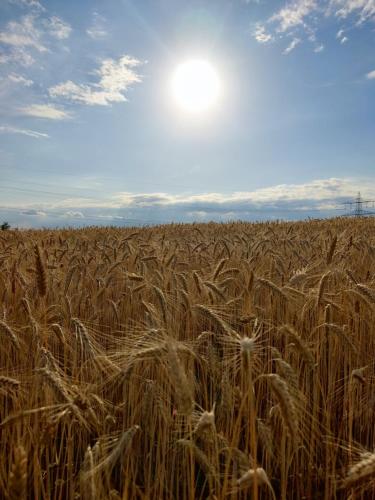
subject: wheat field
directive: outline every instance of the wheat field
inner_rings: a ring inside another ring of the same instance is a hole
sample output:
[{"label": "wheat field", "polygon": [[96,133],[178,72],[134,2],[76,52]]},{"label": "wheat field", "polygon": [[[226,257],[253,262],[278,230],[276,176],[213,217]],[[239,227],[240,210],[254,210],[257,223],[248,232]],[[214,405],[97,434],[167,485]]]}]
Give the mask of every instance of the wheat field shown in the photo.
[{"label": "wheat field", "polygon": [[0,234],[0,448],[0,498],[21,499],[268,499],[375,499],[375,219],[335,219],[327,221],[170,225],[140,228],[91,228],[76,230],[5,231]]}]

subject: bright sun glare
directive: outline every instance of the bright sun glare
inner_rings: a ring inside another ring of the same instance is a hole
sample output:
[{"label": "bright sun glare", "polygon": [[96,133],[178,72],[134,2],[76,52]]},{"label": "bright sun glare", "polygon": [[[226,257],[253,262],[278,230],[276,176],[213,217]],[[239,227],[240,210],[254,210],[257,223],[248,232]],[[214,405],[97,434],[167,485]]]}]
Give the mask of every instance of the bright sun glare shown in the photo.
[{"label": "bright sun glare", "polygon": [[174,73],[172,80],[172,89],[173,95],[178,105],[184,110],[188,112],[195,113],[204,111],[211,107],[218,99],[220,92],[220,84],[218,76],[214,68],[207,61],[201,60],[190,60],[178,65]]}]

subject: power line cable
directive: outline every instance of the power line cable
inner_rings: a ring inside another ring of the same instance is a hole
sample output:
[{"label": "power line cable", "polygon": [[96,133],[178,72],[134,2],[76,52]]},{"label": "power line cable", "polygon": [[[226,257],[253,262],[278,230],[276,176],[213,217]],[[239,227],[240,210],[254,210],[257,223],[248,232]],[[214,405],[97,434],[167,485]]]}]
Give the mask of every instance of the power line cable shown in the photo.
[{"label": "power line cable", "polygon": [[359,191],[358,194],[354,201],[351,201],[343,203],[344,207],[350,211],[342,215],[345,217],[357,217],[357,218],[365,216],[375,216],[375,211],[368,210],[371,203],[373,208],[375,204],[375,200],[363,200]]}]

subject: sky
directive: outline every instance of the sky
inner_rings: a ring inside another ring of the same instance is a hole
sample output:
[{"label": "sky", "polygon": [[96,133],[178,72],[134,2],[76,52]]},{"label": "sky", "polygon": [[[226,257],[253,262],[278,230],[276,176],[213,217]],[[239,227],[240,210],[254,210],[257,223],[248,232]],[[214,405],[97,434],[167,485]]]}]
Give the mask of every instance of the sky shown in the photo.
[{"label": "sky", "polygon": [[[344,214],[342,203],[353,199],[359,190],[365,199],[375,199],[375,0],[208,0],[204,1],[148,0],[0,0],[0,221],[6,220],[14,227],[47,227],[97,225],[138,225],[170,222],[321,218]],[[208,110],[191,114],[177,104],[171,82],[178,66],[190,60],[206,61],[214,70],[220,85],[220,94]]]}]

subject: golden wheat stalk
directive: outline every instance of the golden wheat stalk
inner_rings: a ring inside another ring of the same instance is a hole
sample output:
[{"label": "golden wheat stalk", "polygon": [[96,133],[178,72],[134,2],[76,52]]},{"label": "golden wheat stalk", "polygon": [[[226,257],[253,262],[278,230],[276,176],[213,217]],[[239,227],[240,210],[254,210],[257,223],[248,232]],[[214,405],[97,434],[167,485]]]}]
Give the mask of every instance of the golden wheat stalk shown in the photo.
[{"label": "golden wheat stalk", "polygon": [[27,497],[27,455],[25,450],[22,445],[18,445],[14,450],[14,460],[9,474],[8,489],[8,498],[11,500],[25,500]]},{"label": "golden wheat stalk", "polygon": [[47,292],[47,278],[45,265],[43,257],[39,246],[36,244],[34,248],[35,252],[35,262],[36,270],[37,288],[40,296],[45,296]]}]

